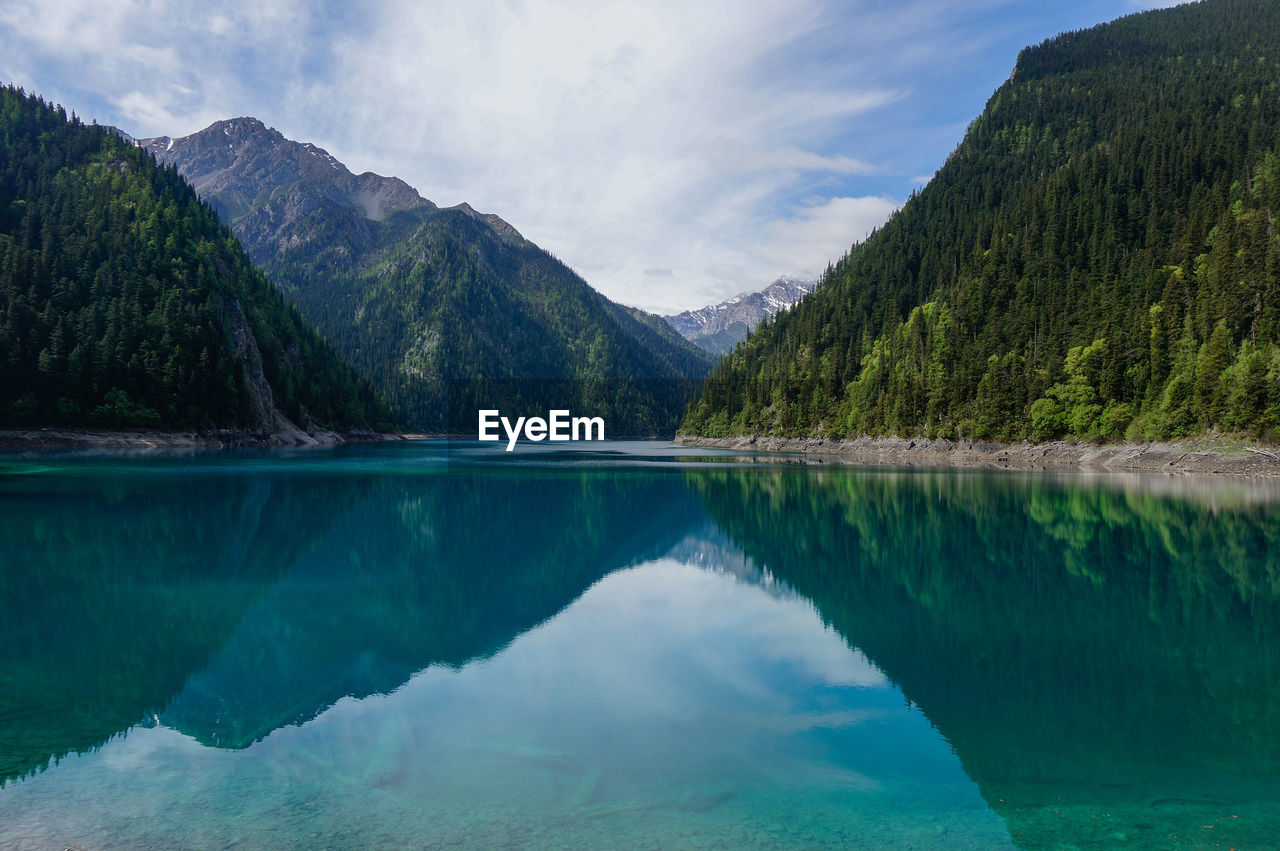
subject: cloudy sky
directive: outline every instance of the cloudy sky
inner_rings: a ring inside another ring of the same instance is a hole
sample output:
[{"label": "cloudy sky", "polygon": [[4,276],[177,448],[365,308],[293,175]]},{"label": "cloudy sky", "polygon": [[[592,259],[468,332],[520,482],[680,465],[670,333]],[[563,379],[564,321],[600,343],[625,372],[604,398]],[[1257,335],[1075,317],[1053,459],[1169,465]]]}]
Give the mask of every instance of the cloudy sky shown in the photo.
[{"label": "cloudy sky", "polygon": [[996,86],[1007,78],[1020,48],[1055,34],[1172,2],[1156,0],[842,0],[624,0],[469,0],[465,2],[246,0],[194,4],[180,0],[6,0],[0,7],[0,81],[21,85],[100,123],[115,124],[133,136],[186,135],[222,118],[253,114],[291,138],[324,146],[353,170],[397,175],[442,207],[466,201],[484,212],[496,212],[615,300],[663,312],[695,307],[763,286],[780,275],[814,276],[882,220],[939,167]]}]

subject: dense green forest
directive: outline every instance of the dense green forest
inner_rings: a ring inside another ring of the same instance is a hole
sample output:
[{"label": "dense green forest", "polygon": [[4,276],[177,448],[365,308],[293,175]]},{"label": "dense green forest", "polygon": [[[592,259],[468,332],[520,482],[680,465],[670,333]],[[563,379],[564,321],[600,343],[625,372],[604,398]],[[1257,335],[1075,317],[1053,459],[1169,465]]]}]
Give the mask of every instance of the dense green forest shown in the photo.
[{"label": "dense green forest", "polygon": [[234,237],[177,173],[106,128],[86,125],[40,98],[10,87],[0,89],[0,426],[61,426],[276,429],[278,412],[302,427],[364,428],[389,424],[390,412],[251,264]]},{"label": "dense green forest", "polygon": [[566,266],[496,216],[480,214],[466,205],[441,209],[400,180],[368,173],[355,175],[321,148],[293,141],[251,117],[223,120],[189,137],[145,139],[141,144],[191,177],[197,189],[238,234],[254,260],[359,373],[376,383],[410,429],[475,434],[477,408],[496,408],[531,416],[557,406],[605,418],[610,436],[672,433],[714,359],[675,333],[662,319],[610,302]]},{"label": "dense green forest", "polygon": [[483,221],[457,209],[398,212],[375,229],[367,241],[352,240],[349,211],[318,211],[308,224],[308,242],[263,262],[263,268],[350,362],[384,390],[407,424],[422,429],[474,434],[479,407],[538,414],[554,406],[605,417],[611,435],[671,434],[713,360],[655,318],[608,301],[554,257],[521,237],[500,233]]},{"label": "dense green forest", "polygon": [[1134,439],[1184,437],[1215,429],[1274,438],[1280,423],[1280,236],[1274,224],[1280,205],[1280,5],[1271,0],[1209,0],[1140,14],[1029,47],[937,175],[877,232],[829,268],[817,293],[753,334],[716,368],[681,431],[715,436],[755,433],[795,436],[914,435],[984,439]]}]

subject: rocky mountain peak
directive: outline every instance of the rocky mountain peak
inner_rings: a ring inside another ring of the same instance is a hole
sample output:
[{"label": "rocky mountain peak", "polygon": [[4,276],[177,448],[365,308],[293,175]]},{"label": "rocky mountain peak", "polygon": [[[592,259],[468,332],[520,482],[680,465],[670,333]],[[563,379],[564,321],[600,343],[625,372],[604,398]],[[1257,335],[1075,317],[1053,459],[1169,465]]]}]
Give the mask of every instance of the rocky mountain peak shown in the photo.
[{"label": "rocky mountain peak", "polygon": [[213,122],[209,127],[183,138],[157,137],[137,142],[162,162],[172,164],[214,206],[223,220],[235,226],[259,263],[269,254],[265,246],[287,231],[294,233],[292,225],[322,210],[347,210],[371,222],[381,222],[397,211],[436,208],[402,180],[367,172],[356,175],[325,149],[313,143],[292,141],[254,117],[240,117]]},{"label": "rocky mountain peak", "polygon": [[740,294],[717,304],[663,318],[684,337],[707,351],[717,354],[726,354],[753,329],[763,321],[794,305],[818,285],[813,281],[781,276],[761,291]]},{"label": "rocky mountain peak", "polygon": [[460,211],[477,220],[486,224],[503,237],[512,240],[523,242],[524,238],[516,228],[495,214],[486,214],[478,212],[467,201],[450,208],[446,208]]},{"label": "rocky mountain peak", "polygon": [[282,134],[272,128],[268,128],[261,120],[251,116],[243,116],[234,118],[217,121],[203,132],[207,133],[220,131],[225,135],[234,139],[244,139],[261,134],[265,134],[283,140]]}]

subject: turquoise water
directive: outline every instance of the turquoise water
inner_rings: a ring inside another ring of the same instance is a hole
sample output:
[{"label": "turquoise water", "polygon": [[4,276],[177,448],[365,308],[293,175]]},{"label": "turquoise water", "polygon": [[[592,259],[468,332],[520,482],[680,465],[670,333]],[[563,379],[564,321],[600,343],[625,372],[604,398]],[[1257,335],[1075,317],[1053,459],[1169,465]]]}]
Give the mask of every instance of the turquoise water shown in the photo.
[{"label": "turquoise water", "polygon": [[648,444],[610,444],[589,452],[524,447],[512,454],[476,446],[426,442],[314,452],[0,459],[0,846],[22,848],[490,846],[1059,848],[1080,847],[1278,847],[1280,821],[1280,496],[1271,485],[1237,481],[810,466]]}]

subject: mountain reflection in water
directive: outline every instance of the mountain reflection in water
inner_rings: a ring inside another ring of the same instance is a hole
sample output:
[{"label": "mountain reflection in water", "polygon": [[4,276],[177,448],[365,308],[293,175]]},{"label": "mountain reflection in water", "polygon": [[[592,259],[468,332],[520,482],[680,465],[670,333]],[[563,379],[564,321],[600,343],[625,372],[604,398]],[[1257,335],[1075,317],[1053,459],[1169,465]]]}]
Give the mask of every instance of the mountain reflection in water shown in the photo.
[{"label": "mountain reflection in water", "polygon": [[[1267,844],[1280,830],[1280,520],[1268,486],[962,472],[894,471],[684,461],[644,446],[499,464],[432,445],[342,451],[303,460],[255,454],[177,459],[60,460],[37,467],[14,461],[0,480],[0,539],[7,543],[0,589],[0,818],[0,838],[37,835],[66,812],[30,809],[28,795],[74,785],[76,774],[168,728],[189,738],[214,779],[250,785],[219,752],[286,765],[302,785],[308,760],[329,752],[328,781],[354,802],[323,825],[332,845],[371,837],[351,814],[432,790],[434,804],[469,827],[434,821],[436,835],[476,841],[549,842],[580,822],[627,830],[637,806],[690,844],[706,844],[712,815],[739,823],[769,813],[739,841],[758,844],[844,844],[882,841],[1034,847],[1114,841]],[[302,811],[261,813],[259,826],[312,824]],[[409,752],[452,767],[449,788]],[[150,783],[146,758],[134,754],[129,782]],[[194,840],[227,841],[216,816]],[[379,735],[396,744],[371,769]],[[166,832],[121,835],[162,845]]]}]

